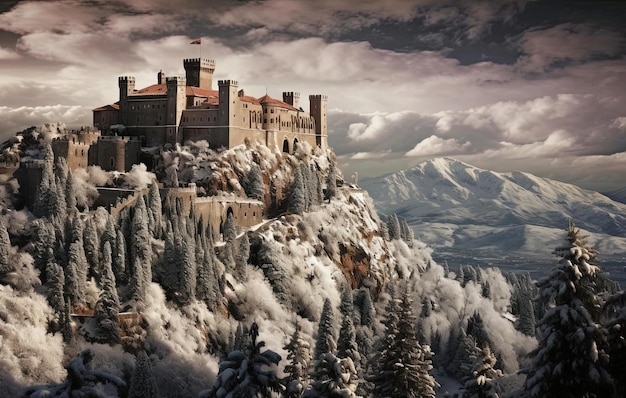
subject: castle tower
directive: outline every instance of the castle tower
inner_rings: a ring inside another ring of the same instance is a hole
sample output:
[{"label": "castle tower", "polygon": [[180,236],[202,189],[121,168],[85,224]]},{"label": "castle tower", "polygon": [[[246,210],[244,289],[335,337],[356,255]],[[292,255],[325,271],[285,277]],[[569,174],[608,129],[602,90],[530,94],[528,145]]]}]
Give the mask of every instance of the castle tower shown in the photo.
[{"label": "castle tower", "polygon": [[235,106],[239,98],[238,95],[238,82],[234,80],[218,80],[219,98],[219,112],[218,121],[221,126],[230,126],[235,124],[236,115],[238,107]]},{"label": "castle tower", "polygon": [[135,87],[135,78],[127,76],[122,76],[118,78],[119,94],[119,123],[126,125],[128,125],[129,118],[128,97],[134,93]]},{"label": "castle tower", "polygon": [[215,69],[215,61],[207,59],[196,58],[194,59],[184,59],[184,66],[186,73],[186,81],[189,86],[212,90],[212,80]]},{"label": "castle tower", "polygon": [[299,103],[300,93],[294,92],[283,92],[283,102],[284,102],[291,105],[296,108],[300,107],[299,106]]},{"label": "castle tower", "polygon": [[328,146],[327,135],[327,109],[328,97],[325,95],[309,95],[310,109],[310,115],[314,118],[315,124],[316,144],[321,148],[325,150]]},{"label": "castle tower", "polygon": [[185,108],[186,100],[186,79],[182,77],[175,77],[166,77],[167,91],[166,137],[165,138],[166,142],[174,144],[181,142],[181,135],[179,131],[179,127],[182,113]]}]

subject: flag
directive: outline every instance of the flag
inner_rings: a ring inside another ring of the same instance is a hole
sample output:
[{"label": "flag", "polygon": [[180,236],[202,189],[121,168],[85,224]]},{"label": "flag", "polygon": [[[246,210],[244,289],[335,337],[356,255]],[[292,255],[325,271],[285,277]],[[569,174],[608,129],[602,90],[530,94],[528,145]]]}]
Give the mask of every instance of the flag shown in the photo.
[{"label": "flag", "polygon": [[190,44],[194,45],[198,44],[196,45],[200,45],[201,43],[201,37],[200,39],[192,40],[194,41],[190,42]]}]

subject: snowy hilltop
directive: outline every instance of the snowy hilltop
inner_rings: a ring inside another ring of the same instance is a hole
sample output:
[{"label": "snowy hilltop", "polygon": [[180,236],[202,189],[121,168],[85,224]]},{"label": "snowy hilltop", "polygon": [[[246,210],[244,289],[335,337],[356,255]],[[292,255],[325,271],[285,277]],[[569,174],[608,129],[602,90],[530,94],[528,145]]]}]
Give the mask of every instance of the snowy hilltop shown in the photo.
[{"label": "snowy hilltop", "polygon": [[[105,172],[96,167],[70,169],[63,158],[56,158],[44,136],[25,148],[43,167],[32,209],[13,205],[22,203],[11,177],[2,181],[3,207],[0,223],[0,396],[53,397],[81,396],[110,397],[356,397],[513,396],[534,391],[554,391],[544,375],[563,365],[540,357],[547,327],[557,305],[565,305],[559,283],[594,288],[603,300],[581,299],[607,311],[603,319],[593,312],[597,332],[615,339],[608,346],[591,334],[585,342],[596,344],[598,359],[587,348],[580,351],[616,392],[626,386],[616,375],[621,362],[607,359],[610,354],[619,359],[623,312],[617,286],[593,264],[596,252],[577,237],[558,251],[564,260],[555,267],[572,267],[571,281],[559,281],[564,274],[555,271],[555,279],[536,286],[528,273],[503,272],[497,268],[465,266],[455,270],[433,260],[433,249],[414,237],[405,220],[394,216],[381,221],[367,192],[344,182],[333,153],[302,143],[292,155],[254,143],[216,152],[202,142],[173,146],[154,153],[152,171],[142,164],[125,173]],[[206,208],[239,205],[214,229]],[[104,188],[125,195],[108,207],[98,206]]]},{"label": "snowy hilltop", "polygon": [[481,263],[493,263],[493,258],[502,257],[534,258],[545,257],[550,253],[546,248],[558,244],[563,226],[571,219],[575,221],[579,227],[591,234],[590,240],[603,254],[602,259],[617,262],[626,262],[622,253],[626,252],[626,205],[612,200],[599,193],[582,189],[576,186],[520,172],[499,173],[481,169],[452,158],[437,158],[422,163],[412,168],[385,176],[362,180],[360,185],[367,190],[375,202],[377,209],[384,214],[396,214],[406,219],[413,228],[417,237],[455,258],[455,263],[477,263],[471,257],[483,258]]}]

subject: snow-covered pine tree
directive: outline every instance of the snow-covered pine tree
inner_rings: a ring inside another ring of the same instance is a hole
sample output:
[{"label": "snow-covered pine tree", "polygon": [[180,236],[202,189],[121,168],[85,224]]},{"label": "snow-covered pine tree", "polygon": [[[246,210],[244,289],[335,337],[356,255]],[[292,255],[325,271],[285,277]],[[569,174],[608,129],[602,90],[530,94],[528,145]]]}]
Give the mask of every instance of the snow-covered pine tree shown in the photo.
[{"label": "snow-covered pine tree", "polygon": [[401,229],[400,225],[399,220],[396,214],[392,214],[387,217],[387,226],[390,240],[402,239],[401,238]]},{"label": "snow-covered pine tree", "polygon": [[85,300],[86,283],[88,267],[81,241],[77,241],[70,244],[68,256],[68,263],[65,274],[65,293],[68,300],[74,306],[78,306],[84,304]]},{"label": "snow-covered pine tree", "polygon": [[357,376],[360,376],[360,371],[361,357],[358,346],[356,342],[356,334],[351,314],[344,315],[337,344],[337,356],[341,358],[350,358],[354,365]]},{"label": "snow-covered pine tree", "polygon": [[176,296],[179,304],[184,305],[189,304],[196,294],[196,280],[197,276],[195,256],[195,243],[194,237],[183,223],[182,228],[182,239],[177,242],[180,246],[181,262],[179,272],[179,285]]},{"label": "snow-covered pine tree", "polygon": [[413,230],[410,227],[404,218],[399,218],[400,230],[400,234],[402,239],[411,247],[413,242],[414,236]]},{"label": "snow-covered pine tree", "polygon": [[4,218],[0,217],[0,274],[11,271],[12,265],[10,263],[10,252],[11,244],[9,235],[5,223]]},{"label": "snow-covered pine tree", "polygon": [[63,294],[64,291],[65,277],[62,267],[55,262],[52,253],[50,256],[50,261],[46,269],[47,283],[46,281],[47,292],[46,297],[50,306],[51,306],[57,315],[61,316],[65,308],[65,300]]},{"label": "snow-covered pine tree", "polygon": [[214,397],[218,398],[235,397],[272,397],[285,389],[277,376],[277,367],[282,359],[280,355],[271,350],[260,351],[265,345],[264,341],[257,342],[258,334],[258,325],[254,322],[250,328],[250,344],[245,351],[238,350],[230,352],[226,358],[220,364],[218,374],[211,389],[201,392],[198,398],[205,398]]},{"label": "snow-covered pine tree", "polygon": [[121,231],[117,229],[115,239],[115,250],[113,251],[112,266],[113,272],[116,277],[116,282],[119,284],[124,284],[128,281],[128,277],[126,263],[126,241]]},{"label": "snow-covered pine tree", "polygon": [[283,380],[285,387],[285,398],[300,398],[302,393],[307,389],[309,369],[311,362],[311,348],[309,343],[300,336],[300,326],[296,324],[295,330],[291,337],[289,342],[283,349],[288,352],[287,359],[288,363],[284,368],[284,372],[286,376]]},{"label": "snow-covered pine tree", "polygon": [[135,368],[132,374],[127,398],[158,398],[159,394],[155,378],[152,372],[152,369],[149,357],[143,349],[137,354],[135,362]]},{"label": "snow-covered pine tree", "polygon": [[610,358],[608,370],[614,381],[616,389],[616,396],[621,397],[626,396],[626,372],[623,371],[626,369],[626,292],[620,291],[609,298],[606,302],[604,308],[607,320],[604,325],[608,333],[607,340],[608,346],[607,350]]},{"label": "snow-covered pine tree", "polygon": [[66,181],[66,185],[63,187],[66,201],[67,213],[70,214],[77,211],[76,206],[77,205],[76,196],[74,185],[74,179],[72,169],[68,168]]},{"label": "snow-covered pine tree", "polygon": [[302,396],[304,398],[323,398],[328,397],[357,398],[356,391],[358,384],[356,372],[353,362],[350,358],[339,358],[329,352],[324,352],[316,362],[315,369],[312,375],[312,381],[309,389],[306,390]]},{"label": "snow-covered pine tree", "polygon": [[99,299],[96,304],[94,314],[96,321],[96,328],[100,341],[112,344],[120,343],[121,333],[118,318],[120,305],[116,287],[115,277],[112,270],[111,246],[109,242],[106,242],[103,250],[102,269],[101,279],[102,289]]},{"label": "snow-covered pine tree", "polygon": [[161,239],[163,227],[162,210],[162,202],[157,182],[153,181],[149,186],[148,199],[148,210],[151,214],[151,218],[153,221],[150,227],[150,231],[153,237],[157,239]]},{"label": "snow-covered pine tree", "polygon": [[235,268],[234,273],[237,279],[244,282],[247,278],[247,266],[250,253],[250,242],[247,233],[243,233],[240,239],[237,254],[235,258]]},{"label": "snow-covered pine tree", "polygon": [[545,302],[546,311],[538,326],[538,335],[539,345],[533,352],[532,364],[525,371],[527,378],[523,388],[532,397],[558,396],[567,397],[610,397],[613,393],[613,381],[607,370],[608,356],[605,351],[605,331],[601,326],[600,297],[594,282],[599,269],[593,264],[597,252],[585,243],[579,229],[570,222],[567,231],[567,246],[555,248],[555,254],[561,257],[558,265],[551,275],[539,281],[540,299]]},{"label": "snow-covered pine tree", "polygon": [[91,365],[94,355],[90,348],[83,351],[66,366],[67,372],[67,377],[63,382],[46,385],[38,385],[29,387],[24,390],[24,397],[32,398],[49,397],[108,397],[115,393],[118,397],[126,396],[126,383],[120,378],[104,371],[91,369]]},{"label": "snow-covered pine tree", "polygon": [[331,161],[329,165],[327,174],[326,183],[325,199],[329,201],[336,196],[337,188],[337,173],[335,163]]},{"label": "snow-covered pine tree", "polygon": [[318,167],[314,164],[310,164],[310,170],[313,186],[314,184],[313,200],[313,204],[317,205],[321,204],[324,198],[323,186],[322,179],[322,175]]},{"label": "snow-covered pine tree", "polygon": [[302,171],[299,167],[294,169],[294,179],[290,187],[289,195],[288,200],[288,211],[294,214],[302,215],[306,211],[307,207],[306,190],[304,178],[306,178],[302,175]]},{"label": "snow-covered pine tree", "polygon": [[334,312],[330,300],[326,297],[323,307],[318,326],[317,337],[314,355],[314,359],[319,359],[322,354],[327,353],[335,353],[336,349],[336,340],[334,328]]},{"label": "snow-covered pine tree", "polygon": [[246,194],[249,198],[259,200],[263,200],[265,193],[265,185],[264,185],[262,173],[260,167],[256,163],[252,163],[250,169],[244,177],[243,182],[243,187]]},{"label": "snow-covered pine tree", "polygon": [[420,345],[416,334],[417,319],[414,313],[412,299],[406,286],[401,300],[391,299],[387,309],[387,316],[384,322],[386,328],[385,335],[379,345],[380,350],[376,356],[377,366],[371,379],[375,383],[374,392],[375,396],[394,397],[435,397],[434,389],[438,385],[429,372],[432,368],[430,347]]},{"label": "snow-covered pine tree", "polygon": [[96,226],[92,217],[89,217],[85,222],[85,226],[83,232],[83,245],[85,253],[89,266],[89,277],[94,277],[97,282],[100,282],[102,272],[100,262],[100,244],[97,231]]},{"label": "snow-covered pine tree", "polygon": [[53,170],[54,156],[50,143],[44,143],[42,150],[44,163],[43,164],[42,174],[40,182],[37,188],[37,192],[33,206],[33,214],[38,217],[42,218],[45,217],[50,219],[56,204],[56,195],[57,191],[56,182]]},{"label": "snow-covered pine tree", "polygon": [[133,209],[133,214],[131,223],[130,250],[130,257],[132,260],[132,264],[130,276],[131,280],[131,285],[136,289],[142,289],[139,291],[134,290],[134,294],[138,297],[144,297],[146,288],[152,281],[152,251],[146,206],[143,196],[140,195]]},{"label": "snow-covered pine tree", "polygon": [[530,298],[523,296],[520,298],[519,309],[519,315],[516,328],[521,332],[529,336],[535,336],[536,321],[534,313],[534,307],[532,302]]},{"label": "snow-covered pine tree", "polygon": [[496,358],[489,347],[489,345],[485,345],[482,349],[477,350],[470,353],[470,366],[467,372],[467,376],[464,380],[464,388],[462,394],[462,398],[498,398],[499,396],[494,380],[495,379],[502,376],[502,371],[494,369],[496,362]]}]

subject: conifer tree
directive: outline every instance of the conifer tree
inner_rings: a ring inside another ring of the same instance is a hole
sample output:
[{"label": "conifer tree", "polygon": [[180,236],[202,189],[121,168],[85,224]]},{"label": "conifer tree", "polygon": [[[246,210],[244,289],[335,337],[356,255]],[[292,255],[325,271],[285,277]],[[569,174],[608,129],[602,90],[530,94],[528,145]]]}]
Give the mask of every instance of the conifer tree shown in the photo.
[{"label": "conifer tree", "polygon": [[239,242],[239,246],[235,260],[235,274],[237,278],[241,281],[245,281],[247,278],[247,272],[246,270],[250,253],[250,242],[247,233],[243,233],[241,238]]},{"label": "conifer tree", "polygon": [[135,289],[141,289],[133,293],[138,297],[144,297],[146,288],[152,281],[152,251],[148,226],[147,212],[143,196],[139,196],[133,209],[134,211],[131,226],[131,237],[130,254],[132,261],[133,267],[131,267],[131,285]]},{"label": "conifer tree", "polygon": [[288,202],[288,211],[294,214],[302,215],[306,211],[307,207],[307,199],[305,183],[303,173],[302,175],[302,171],[299,167],[294,169],[294,179],[291,185],[290,190]]},{"label": "conifer tree", "polygon": [[382,339],[379,351],[376,356],[377,365],[371,378],[375,385],[374,390],[375,396],[394,397],[435,397],[434,389],[437,384],[428,372],[432,369],[430,348],[426,346],[421,346],[416,336],[417,319],[413,312],[411,296],[407,289],[402,296],[402,300],[392,299],[387,307],[387,315],[384,322],[386,328],[385,335]]},{"label": "conifer tree", "polygon": [[112,261],[112,266],[113,272],[116,277],[116,282],[119,284],[125,284],[128,279],[126,267],[126,241],[121,231],[122,230],[117,230],[115,240],[115,248],[114,255]]},{"label": "conifer tree", "polygon": [[99,250],[100,244],[95,224],[91,217],[86,220],[83,232],[83,245],[85,253],[89,266],[89,276],[94,277],[97,282],[100,282],[100,278],[102,272],[99,261],[100,257],[100,252]]},{"label": "conifer tree", "polygon": [[158,398],[159,396],[156,380],[152,372],[151,364],[146,352],[142,350],[137,354],[135,362],[135,368],[132,375],[128,393],[128,398]]},{"label": "conifer tree", "polygon": [[44,163],[43,161],[42,177],[37,189],[36,197],[33,206],[33,214],[38,217],[43,218],[43,217],[50,218],[52,215],[57,203],[56,196],[57,190],[55,178],[53,170],[54,156],[50,143],[45,143],[42,149]]},{"label": "conifer tree", "polygon": [[608,298],[604,306],[604,309],[607,319],[604,325],[608,333],[607,338],[608,352],[610,360],[608,370],[612,377],[616,387],[615,396],[626,396],[626,374],[623,369],[626,369],[626,294],[623,290]]},{"label": "conifer tree", "polygon": [[316,362],[315,369],[312,376],[312,382],[309,389],[301,396],[304,398],[317,398],[330,397],[357,398],[356,392],[357,386],[357,377],[353,362],[350,358],[339,358],[329,352],[322,354]]},{"label": "conifer tree", "polygon": [[482,349],[478,349],[470,353],[470,361],[467,371],[467,375],[464,380],[464,389],[462,395],[463,398],[498,398],[499,395],[493,380],[502,376],[502,371],[494,369],[496,362],[496,358],[489,347],[489,345],[485,345]]},{"label": "conifer tree", "polygon": [[326,186],[325,199],[329,201],[336,196],[337,188],[337,175],[336,168],[334,162],[330,162],[327,174],[326,182]]},{"label": "conifer tree", "polygon": [[373,323],[375,315],[374,305],[373,304],[370,291],[368,288],[365,287],[360,289],[359,296],[362,296],[361,303],[361,313],[360,315],[361,325],[369,326],[370,328]]},{"label": "conifer tree", "polygon": [[11,244],[8,232],[3,218],[0,218],[0,274],[10,271],[12,266],[10,263],[10,252]]},{"label": "conifer tree", "polygon": [[243,187],[246,194],[249,198],[262,201],[264,197],[265,193],[265,187],[261,170],[256,163],[252,163],[250,170],[246,174],[243,180]]},{"label": "conifer tree", "polygon": [[336,347],[334,327],[334,312],[329,298],[325,299],[318,327],[317,338],[314,355],[316,359],[325,353],[333,353],[336,351]]},{"label": "conifer tree", "polygon": [[151,215],[151,220],[153,220],[150,226],[150,231],[153,237],[157,239],[161,238],[163,226],[162,213],[162,202],[157,182],[153,181],[149,186],[148,201],[148,210]]},{"label": "conifer tree", "polygon": [[[195,252],[194,237],[187,232],[183,231],[184,233],[183,238],[177,241],[180,246],[179,251],[181,255],[180,259],[179,278],[179,287],[177,293],[176,291],[179,304],[186,305],[195,297],[196,291],[196,280],[197,276],[196,271]],[[183,225],[183,230],[186,229]]]},{"label": "conifer tree", "polygon": [[110,242],[106,242],[103,250],[102,273],[101,278],[102,290],[98,301],[95,306],[94,315],[96,319],[97,331],[101,341],[113,344],[120,342],[120,328],[118,318],[120,305],[116,287],[115,277],[112,270],[112,263]]},{"label": "conifer tree", "polygon": [[65,292],[69,301],[75,306],[83,304],[85,301],[86,282],[88,267],[82,244],[79,240],[70,244],[70,247],[68,255],[68,265],[65,274]]},{"label": "conifer tree", "polygon": [[310,363],[311,363],[311,353],[310,344],[300,336],[300,326],[297,324],[289,342],[283,349],[288,352],[287,357],[288,364],[284,367],[284,373],[287,375],[284,380],[285,388],[285,396],[288,398],[299,398],[306,389]]},{"label": "conifer tree", "polygon": [[356,334],[351,315],[344,315],[342,325],[341,327],[337,344],[337,356],[341,358],[350,358],[354,363],[357,374],[359,373],[359,366],[361,362],[361,358],[358,346],[356,342]]},{"label": "conifer tree", "polygon": [[401,229],[400,225],[399,220],[396,214],[392,214],[387,217],[387,226],[390,240],[394,240],[402,238],[401,237]]},{"label": "conifer tree", "polygon": [[553,273],[539,282],[540,297],[545,303],[547,310],[538,325],[538,335],[539,345],[533,352],[532,365],[525,371],[528,375],[524,387],[531,397],[558,396],[610,396],[613,392],[613,382],[607,370],[608,358],[604,348],[604,331],[600,326],[601,322],[600,299],[595,282],[599,269],[593,265],[597,252],[586,244],[578,229],[570,222],[567,231],[568,244],[554,251],[562,258]]},{"label": "conifer tree", "polygon": [[46,284],[47,288],[47,292],[46,296],[49,304],[56,314],[62,316],[63,312],[65,309],[65,300],[63,294],[64,291],[65,277],[63,270],[58,264],[54,262],[53,256],[51,254],[50,261],[46,269],[47,280]]},{"label": "conifer tree", "polygon": [[74,179],[72,171],[70,168],[68,168],[66,181],[66,185],[63,187],[65,195],[67,210],[68,214],[73,213],[76,209],[77,202],[76,201],[76,197],[74,185]]},{"label": "conifer tree", "polygon": [[250,343],[245,351],[238,350],[230,352],[225,360],[220,363],[219,372],[211,389],[201,392],[198,398],[219,397],[269,397],[283,390],[283,386],[277,376],[277,367],[282,359],[280,355],[271,350],[260,351],[265,345],[264,341],[257,342],[258,334],[258,325],[254,322],[250,328]]}]

